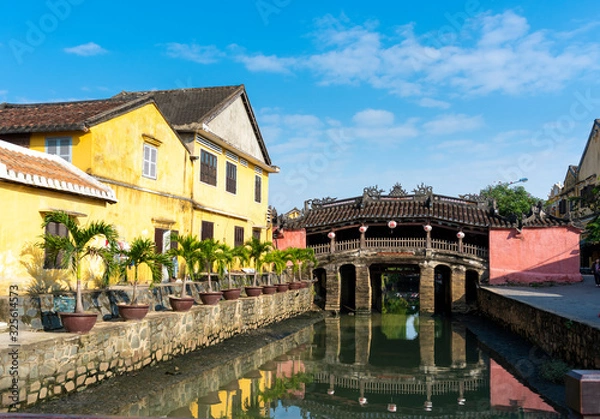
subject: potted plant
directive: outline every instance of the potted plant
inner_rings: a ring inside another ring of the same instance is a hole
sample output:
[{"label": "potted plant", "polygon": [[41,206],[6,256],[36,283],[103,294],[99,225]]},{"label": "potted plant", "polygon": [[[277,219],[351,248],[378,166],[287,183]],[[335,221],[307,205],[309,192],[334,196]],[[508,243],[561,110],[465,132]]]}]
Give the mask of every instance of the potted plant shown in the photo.
[{"label": "potted plant", "polygon": [[276,286],[277,288],[277,292],[286,292],[289,288],[288,283],[283,281],[283,273],[287,265],[287,261],[285,251],[277,249],[272,252],[268,255],[272,255],[272,261],[277,278],[277,282]]},{"label": "potted plant", "polygon": [[246,294],[249,296],[256,296],[262,294],[262,287],[258,287],[258,276],[261,265],[261,258],[264,253],[266,253],[272,249],[272,242],[261,242],[258,238],[253,237],[245,243],[245,246],[248,251],[249,260],[253,262],[254,269],[252,286],[245,287]]},{"label": "potted plant", "polygon": [[264,255],[262,259],[262,264],[267,266],[267,285],[263,286],[263,294],[273,294],[277,292],[283,292],[278,290],[278,287],[272,283],[271,277],[275,266],[278,262],[281,262],[280,250],[272,250]]},{"label": "potted plant", "polygon": [[221,288],[225,300],[237,300],[240,296],[241,292],[241,288],[233,286],[233,282],[231,272],[235,263],[243,258],[244,258],[243,247],[240,246],[233,248],[224,243],[220,245],[221,251],[218,255],[217,263],[220,276],[223,277],[226,270],[227,280],[227,288]]},{"label": "potted plant", "polygon": [[206,239],[200,242],[200,246],[198,252],[198,260],[202,268],[206,271],[208,283],[208,291],[206,292],[199,293],[202,302],[206,305],[216,305],[224,294],[220,291],[213,291],[212,285],[211,274],[215,263],[219,258],[219,253],[223,253],[219,242],[212,239]]},{"label": "potted plant", "polygon": [[117,235],[116,228],[102,221],[91,222],[86,226],[79,226],[73,217],[62,211],[53,211],[45,215],[42,226],[46,231],[46,227],[52,223],[63,225],[66,231],[66,235],[44,234],[41,246],[46,250],[48,258],[53,261],[54,265],[70,270],[71,274],[75,276],[76,282],[76,298],[74,312],[70,313],[63,312],[59,313],[63,326],[67,331],[77,333],[86,333],[95,325],[98,314],[84,311],[81,280],[82,272],[82,261],[87,258],[100,257],[104,263],[107,270],[111,264],[113,255],[106,245],[107,241],[110,247],[115,246]]},{"label": "potted plant", "polygon": [[173,257],[180,257],[185,261],[182,270],[183,277],[181,291],[179,296],[169,295],[169,301],[173,310],[183,312],[187,311],[191,308],[195,301],[192,296],[187,296],[186,292],[188,279],[194,274],[198,263],[199,254],[201,243],[195,235],[188,235],[180,236],[175,233],[171,239],[177,242],[177,247],[170,250],[169,255]]},{"label": "potted plant", "polygon": [[172,263],[171,259],[167,254],[157,253],[155,249],[155,243],[150,239],[138,237],[133,240],[128,248],[119,249],[120,260],[119,264],[125,269],[129,268],[133,268],[133,277],[131,283],[133,288],[131,298],[129,304],[118,304],[118,307],[120,316],[127,320],[138,320],[144,318],[148,312],[149,308],[149,304],[139,304],[138,299],[139,267],[144,263],[150,270],[152,283],[161,281],[162,273],[161,265],[165,265],[170,272],[172,268]]}]

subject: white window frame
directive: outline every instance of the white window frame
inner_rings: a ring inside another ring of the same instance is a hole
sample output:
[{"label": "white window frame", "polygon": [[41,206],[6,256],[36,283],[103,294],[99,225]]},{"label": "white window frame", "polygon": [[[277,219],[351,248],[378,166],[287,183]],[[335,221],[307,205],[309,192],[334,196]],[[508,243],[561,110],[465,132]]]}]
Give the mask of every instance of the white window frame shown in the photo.
[{"label": "white window frame", "polygon": [[[56,155],[62,158],[67,162],[72,163],[72,137],[47,137],[45,140],[45,145],[46,153],[49,154]],[[53,153],[51,148],[54,148]]]},{"label": "white window frame", "polygon": [[148,143],[144,143],[143,154],[142,175],[147,178],[153,179],[157,179],[157,160],[158,148]]}]

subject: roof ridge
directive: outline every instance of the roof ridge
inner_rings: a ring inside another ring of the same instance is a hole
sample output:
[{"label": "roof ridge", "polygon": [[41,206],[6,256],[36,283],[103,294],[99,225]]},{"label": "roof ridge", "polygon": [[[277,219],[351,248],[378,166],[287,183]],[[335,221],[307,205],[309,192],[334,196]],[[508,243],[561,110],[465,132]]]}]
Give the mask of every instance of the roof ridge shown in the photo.
[{"label": "roof ridge", "polygon": [[126,100],[122,97],[114,97],[99,99],[76,100],[72,101],[49,102],[15,103],[11,103],[5,102],[1,104],[4,109],[33,107],[46,106],[66,105],[73,104],[91,103],[106,102],[118,102]]},{"label": "roof ridge", "polygon": [[126,95],[131,95],[135,94],[142,95],[167,92],[175,92],[180,91],[182,92],[187,91],[208,90],[212,89],[235,88],[239,88],[244,87],[244,84],[237,85],[224,85],[220,86],[198,87],[190,87],[170,89],[145,90],[137,91],[128,91],[124,90],[111,98],[115,98],[122,97]]}]

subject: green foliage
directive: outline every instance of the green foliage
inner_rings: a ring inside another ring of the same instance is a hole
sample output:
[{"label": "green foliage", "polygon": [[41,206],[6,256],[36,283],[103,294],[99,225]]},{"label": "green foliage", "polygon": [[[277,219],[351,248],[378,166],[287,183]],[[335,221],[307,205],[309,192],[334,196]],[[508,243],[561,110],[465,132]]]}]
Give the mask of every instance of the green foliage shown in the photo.
[{"label": "green foliage", "polygon": [[499,215],[507,217],[512,214],[519,216],[522,214],[528,214],[532,207],[543,201],[542,199],[533,196],[527,192],[523,186],[512,187],[505,183],[501,184],[495,185],[490,185],[480,191],[480,196],[490,199],[494,199],[496,202]]},{"label": "green foliage", "polygon": [[[113,226],[101,221],[90,222],[87,226],[79,226],[75,218],[62,211],[54,211],[47,214],[41,227],[45,230],[48,225],[52,223],[64,224],[68,233],[66,237],[49,234],[43,234],[43,242],[39,245],[45,249],[48,257],[56,263],[60,260],[61,267],[70,270],[77,280],[75,312],[79,313],[84,312],[81,291],[81,262],[86,258],[100,258],[108,270],[113,264],[113,249],[117,246],[116,241],[118,235],[116,230]],[[109,246],[104,245],[108,240]]]},{"label": "green foliage", "polygon": [[257,286],[257,279],[258,275],[262,270],[262,264],[261,262],[263,255],[269,252],[273,249],[273,244],[270,242],[262,242],[258,239],[254,237],[244,243],[248,253],[249,258],[253,263],[255,270],[253,280],[253,286]]},{"label": "green foliage", "polygon": [[159,282],[162,278],[162,266],[166,266],[170,273],[172,268],[172,261],[168,254],[156,253],[155,244],[151,239],[137,237],[131,243],[129,249],[118,250],[120,257],[120,264],[122,268],[133,268],[133,292],[130,304],[132,305],[137,304],[137,286],[139,282],[139,267],[144,264],[149,268],[153,282]]},{"label": "green foliage", "polygon": [[382,313],[387,314],[403,314],[407,312],[409,308],[409,302],[403,298],[391,298],[385,300],[382,310]]},{"label": "green foliage", "polygon": [[550,360],[543,363],[540,367],[540,375],[545,379],[551,382],[560,384],[564,383],[564,377],[568,372],[571,368],[567,364],[560,360]]}]

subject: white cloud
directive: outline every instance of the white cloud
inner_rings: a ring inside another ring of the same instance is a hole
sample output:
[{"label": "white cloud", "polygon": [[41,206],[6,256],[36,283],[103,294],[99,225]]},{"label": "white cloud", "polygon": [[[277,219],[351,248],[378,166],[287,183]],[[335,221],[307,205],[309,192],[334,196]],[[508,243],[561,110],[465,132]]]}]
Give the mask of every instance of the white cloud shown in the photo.
[{"label": "white cloud", "polygon": [[226,55],[213,45],[204,46],[193,43],[192,44],[172,43],[166,43],[166,55],[173,58],[178,58],[202,64],[211,64],[216,62]]},{"label": "white cloud", "polygon": [[295,64],[296,60],[291,58],[279,58],[273,55],[267,56],[262,54],[248,55],[241,54],[236,56],[235,60],[244,64],[249,71],[256,72],[280,73],[285,74],[291,73],[290,69]]},{"label": "white cloud", "polygon": [[371,109],[366,109],[355,114],[353,118],[354,123],[360,126],[391,126],[394,122],[394,114],[388,111]]},{"label": "white cloud", "polygon": [[92,56],[104,54],[108,52],[107,50],[103,48],[99,45],[93,42],[88,43],[79,45],[74,47],[64,48],[64,52],[80,56]]},{"label": "white cloud", "polygon": [[419,105],[423,107],[430,108],[434,108],[447,109],[451,106],[450,103],[430,98],[423,98],[418,101]]},{"label": "white cloud", "polygon": [[314,54],[284,57],[259,54],[245,54],[237,58],[252,71],[287,73],[307,70],[316,76],[318,84],[328,85],[337,84],[355,85],[366,84],[399,96],[421,98],[420,106],[447,108],[449,103],[429,97],[443,95],[451,88],[457,95],[485,95],[496,92],[504,94],[517,95],[561,89],[571,81],[600,68],[600,45],[596,42],[575,42],[573,33],[569,35],[548,30],[532,30],[526,18],[510,10],[500,14],[482,13],[469,19],[452,38],[453,42],[442,42],[430,34],[417,35],[414,24],[403,25],[390,35],[380,29],[375,22],[367,22],[361,25],[353,24],[344,16],[338,19],[328,16],[319,20],[315,31],[311,34],[320,51]]},{"label": "white cloud", "polygon": [[483,117],[479,116],[470,116],[462,114],[447,114],[439,117],[438,118],[423,124],[423,128],[428,134],[435,135],[445,135],[476,130],[484,125]]}]

